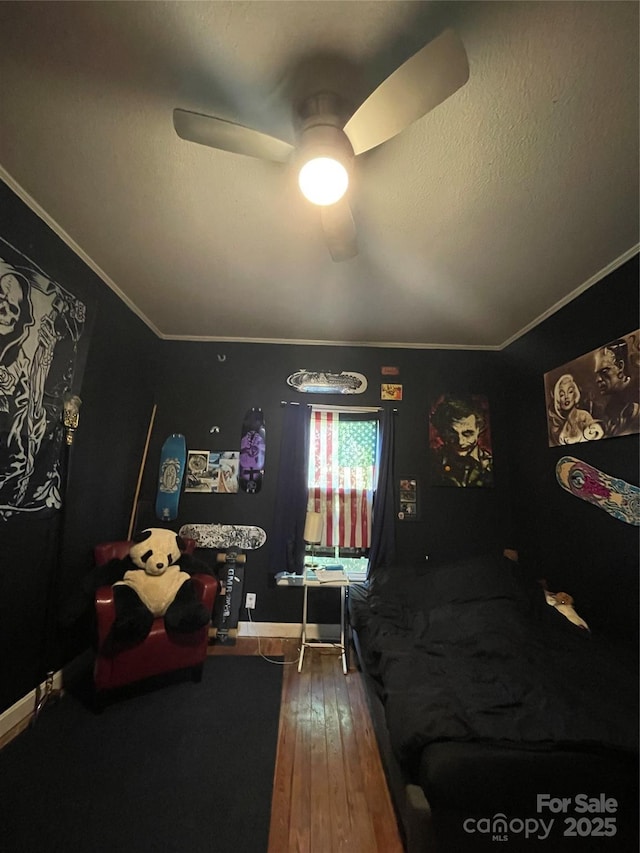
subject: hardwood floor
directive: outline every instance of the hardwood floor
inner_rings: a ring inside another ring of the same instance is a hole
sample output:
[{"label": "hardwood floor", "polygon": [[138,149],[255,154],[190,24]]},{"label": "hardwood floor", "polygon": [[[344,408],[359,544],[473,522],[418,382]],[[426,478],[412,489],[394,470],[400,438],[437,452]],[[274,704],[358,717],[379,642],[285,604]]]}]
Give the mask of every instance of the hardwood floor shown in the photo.
[{"label": "hardwood floor", "polygon": [[[301,674],[297,672],[298,640],[261,639],[260,650],[266,657],[280,655],[292,663],[284,666],[284,674],[268,853],[402,853],[403,849],[374,734],[360,674],[353,667],[345,677],[337,653],[330,649],[308,650]],[[251,638],[239,638],[234,646],[210,646],[210,654],[258,654],[258,640]]]}]

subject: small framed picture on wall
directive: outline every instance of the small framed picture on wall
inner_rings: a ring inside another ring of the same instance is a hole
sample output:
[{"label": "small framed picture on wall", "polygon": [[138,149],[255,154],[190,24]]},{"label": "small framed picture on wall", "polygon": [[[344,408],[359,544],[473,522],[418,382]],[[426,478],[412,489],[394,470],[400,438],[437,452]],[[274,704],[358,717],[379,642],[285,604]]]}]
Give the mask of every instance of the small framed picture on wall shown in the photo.
[{"label": "small framed picture on wall", "polygon": [[417,479],[408,477],[410,478],[401,478],[399,482],[399,502],[398,519],[402,521],[407,521],[416,520],[418,516],[417,483]]}]

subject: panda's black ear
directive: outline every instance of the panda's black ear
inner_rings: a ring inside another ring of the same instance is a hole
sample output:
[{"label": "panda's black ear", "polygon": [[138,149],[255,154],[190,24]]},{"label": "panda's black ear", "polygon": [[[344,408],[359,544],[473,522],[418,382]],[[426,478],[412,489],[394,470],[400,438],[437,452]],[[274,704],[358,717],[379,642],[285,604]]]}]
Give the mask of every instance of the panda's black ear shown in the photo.
[{"label": "panda's black ear", "polygon": [[176,534],[176,538],[177,546],[182,554],[183,553],[184,553],[186,547],[186,543],[184,539]]},{"label": "panda's black ear", "polygon": [[135,532],[133,536],[133,543],[140,543],[145,541],[151,537],[152,533],[152,529],[147,529]]}]

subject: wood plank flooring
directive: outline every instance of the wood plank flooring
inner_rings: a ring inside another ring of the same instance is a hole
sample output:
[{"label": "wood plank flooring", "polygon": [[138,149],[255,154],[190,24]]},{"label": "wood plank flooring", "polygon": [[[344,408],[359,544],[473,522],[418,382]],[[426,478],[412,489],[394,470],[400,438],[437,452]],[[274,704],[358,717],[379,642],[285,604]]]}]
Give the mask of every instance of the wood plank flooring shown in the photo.
[{"label": "wood plank flooring", "polygon": [[[298,640],[261,639],[260,650],[266,657],[281,655],[292,664],[284,666],[284,674],[268,853],[402,853],[403,849],[374,734],[360,674],[353,667],[345,677],[337,653],[330,649],[307,650],[302,673],[297,672]],[[258,654],[258,641],[253,638],[238,638],[235,646],[210,646],[210,654]]]}]

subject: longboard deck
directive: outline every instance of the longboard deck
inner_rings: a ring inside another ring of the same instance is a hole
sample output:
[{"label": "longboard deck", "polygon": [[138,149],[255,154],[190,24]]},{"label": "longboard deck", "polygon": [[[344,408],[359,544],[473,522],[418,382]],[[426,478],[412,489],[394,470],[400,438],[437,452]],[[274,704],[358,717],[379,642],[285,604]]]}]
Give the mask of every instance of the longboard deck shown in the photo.
[{"label": "longboard deck", "polygon": [[224,564],[221,573],[222,594],[217,598],[213,616],[214,633],[216,641],[222,644],[234,645],[236,630],[238,625],[244,582],[244,564],[247,557],[235,548],[231,548],[217,556],[217,562]]},{"label": "longboard deck", "polygon": [[368,385],[366,377],[362,374],[357,372],[345,371],[338,373],[333,373],[317,371],[301,370],[290,375],[286,380],[289,386],[302,393],[333,394],[359,394],[364,392]]},{"label": "longboard deck", "polygon": [[260,527],[244,525],[193,523],[183,525],[179,530],[179,536],[196,540],[196,547],[222,549],[234,547],[244,550],[255,550],[261,547],[266,542],[267,536],[266,532]]},{"label": "longboard deck", "polygon": [[618,478],[613,477],[574,457],[567,456],[560,459],[556,466],[556,477],[561,487],[571,494],[602,509],[616,519],[640,527],[640,488]]},{"label": "longboard deck", "polygon": [[155,510],[157,518],[165,522],[173,520],[177,517],[181,490],[184,475],[186,459],[186,444],[185,437],[180,434],[172,434],[165,441],[161,450],[159,476]]},{"label": "longboard deck", "polygon": [[239,467],[239,480],[240,488],[247,493],[254,494],[261,490],[264,471],[266,448],[266,430],[263,413],[260,408],[252,408],[246,412],[243,422],[241,432]]}]

